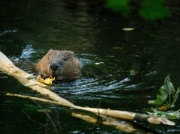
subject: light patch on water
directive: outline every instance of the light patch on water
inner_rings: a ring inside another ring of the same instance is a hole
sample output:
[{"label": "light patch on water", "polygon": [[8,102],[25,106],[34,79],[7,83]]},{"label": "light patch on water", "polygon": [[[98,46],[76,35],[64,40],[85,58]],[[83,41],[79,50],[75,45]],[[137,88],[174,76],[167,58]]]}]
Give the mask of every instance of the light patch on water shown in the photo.
[{"label": "light patch on water", "polygon": [[36,52],[33,48],[32,45],[27,45],[22,51],[21,55],[18,57],[11,57],[11,58],[14,62],[18,62],[23,59],[26,60],[30,59],[32,56],[32,54]]},{"label": "light patch on water", "polygon": [[36,52],[33,48],[32,45],[27,45],[23,50],[21,54],[20,58],[27,59],[31,58],[32,54]]},{"label": "light patch on water", "polygon": [[147,76],[151,76],[159,74],[158,73],[158,71],[150,71],[145,75]]},{"label": "light patch on water", "polygon": [[15,29],[13,30],[6,30],[2,32],[0,32],[0,36],[2,36],[9,33],[14,33],[18,31]]},{"label": "light patch on water", "polygon": [[104,63],[104,62],[96,62],[95,65],[105,64]]},{"label": "light patch on water", "polygon": [[80,60],[81,66],[81,67],[87,64],[90,64],[95,62],[89,59],[83,58],[78,58],[79,62]]},{"label": "light patch on water", "polygon": [[86,54],[82,54],[81,53],[80,58],[78,58],[81,63],[82,67],[83,66],[87,64],[95,64],[95,61],[89,58],[96,57],[98,57],[96,55]]},{"label": "light patch on water", "polygon": [[[54,86],[51,87],[52,90],[59,93],[60,95],[70,93],[68,94],[72,94],[76,95],[79,94],[84,95],[96,93],[101,93],[102,96],[103,94],[103,92],[111,91],[117,89],[122,88],[126,86],[126,82],[127,82],[131,81],[127,78],[121,81],[113,80],[108,82],[108,81],[95,78],[81,78],[83,79],[79,79],[73,82],[62,83],[58,85]],[[114,95],[110,94],[108,94],[112,96]]]}]

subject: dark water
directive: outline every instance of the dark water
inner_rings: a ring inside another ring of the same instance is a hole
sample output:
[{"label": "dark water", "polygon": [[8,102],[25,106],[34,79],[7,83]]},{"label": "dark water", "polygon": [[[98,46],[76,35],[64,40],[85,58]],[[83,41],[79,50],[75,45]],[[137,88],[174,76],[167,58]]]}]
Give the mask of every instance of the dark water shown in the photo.
[{"label": "dark water", "polygon": [[[178,0],[168,3],[168,7],[172,10],[172,16],[164,20],[156,21],[146,21],[136,15],[136,7],[130,18],[123,18],[117,14],[114,14],[103,8],[102,1],[78,1],[66,0],[62,1],[50,0],[33,0],[29,1],[17,0],[13,1],[9,0],[1,0],[0,7],[0,50],[4,53],[18,66],[21,58],[25,58],[21,68],[30,73],[34,73],[32,68],[39,59],[51,48],[60,50],[65,49],[74,51],[81,62],[82,66],[82,77],[76,81],[70,82],[63,82],[50,88],[55,92],[66,99],[77,105],[84,106],[106,108],[144,113],[145,110],[151,108],[147,103],[149,99],[155,99],[160,86],[162,85],[165,77],[170,74],[171,80],[176,88],[180,85],[180,61],[180,36],[179,15]],[[96,127],[94,125],[75,118],[71,116],[72,110],[62,107],[40,103],[18,98],[8,97],[1,95],[0,102],[1,107],[0,128],[0,133],[5,134],[26,133],[30,134],[53,133],[122,133],[124,132],[117,130],[113,127],[109,127],[100,125]],[[14,79],[0,72],[0,81],[1,93],[7,92],[35,96],[39,96],[38,94],[23,86]],[[160,125],[152,125],[144,123],[134,123],[137,128],[137,133],[145,133],[149,132],[162,133],[180,133],[180,122],[176,120],[177,125],[172,127]],[[39,111],[41,109],[48,109],[52,111],[48,115]],[[121,30],[126,27],[135,28],[133,31],[127,31]],[[131,75],[130,70],[136,70],[140,73],[136,75]],[[178,99],[174,111],[179,109],[179,101]],[[51,121],[54,121],[55,127],[53,126]],[[52,120],[48,120],[49,115]]]}]

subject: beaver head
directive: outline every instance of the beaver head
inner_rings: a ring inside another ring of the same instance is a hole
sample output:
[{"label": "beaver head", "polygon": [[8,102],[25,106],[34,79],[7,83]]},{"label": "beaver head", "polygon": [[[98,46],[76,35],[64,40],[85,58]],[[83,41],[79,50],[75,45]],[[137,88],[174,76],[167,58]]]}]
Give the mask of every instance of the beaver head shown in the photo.
[{"label": "beaver head", "polygon": [[78,78],[81,74],[80,67],[80,63],[78,59],[76,57],[74,53],[75,52],[64,50],[61,51],[57,50],[51,50],[53,49],[49,50],[47,54],[37,63],[36,68],[39,72],[40,75],[45,78],[50,77],[50,78],[55,77],[56,80],[70,80]]}]

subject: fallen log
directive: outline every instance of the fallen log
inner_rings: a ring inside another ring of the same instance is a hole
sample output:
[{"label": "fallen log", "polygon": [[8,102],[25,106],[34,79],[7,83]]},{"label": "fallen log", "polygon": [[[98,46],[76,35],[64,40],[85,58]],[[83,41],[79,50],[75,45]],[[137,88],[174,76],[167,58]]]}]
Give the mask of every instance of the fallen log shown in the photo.
[{"label": "fallen log", "polygon": [[153,116],[146,115],[144,114],[140,114],[132,112],[116,110],[104,109],[99,108],[95,108],[83,107],[75,105],[67,100],[61,97],[47,88],[47,86],[43,84],[36,81],[35,77],[30,74],[27,73],[21,69],[17,67],[1,52],[0,53],[0,71],[1,71],[15,78],[22,84],[27,87],[31,88],[32,90],[36,91],[45,96],[46,96],[55,102],[57,102],[59,106],[60,105],[76,109],[87,111],[94,113],[99,114],[110,116],[127,120],[135,120],[144,121],[148,122],[152,124],[162,124],[160,123],[167,125],[175,125],[175,123],[164,118]]}]

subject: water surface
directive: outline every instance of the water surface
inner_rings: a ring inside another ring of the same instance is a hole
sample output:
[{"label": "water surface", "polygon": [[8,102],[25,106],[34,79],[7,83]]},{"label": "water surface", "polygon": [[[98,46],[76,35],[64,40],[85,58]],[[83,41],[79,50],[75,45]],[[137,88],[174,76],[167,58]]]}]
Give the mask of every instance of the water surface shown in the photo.
[{"label": "water surface", "polygon": [[[30,73],[34,74],[33,67],[50,48],[61,50],[71,50],[75,52],[82,65],[82,76],[74,82],[63,82],[51,87],[52,90],[61,96],[75,104],[82,106],[108,108],[142,113],[152,107],[146,103],[151,99],[155,99],[160,86],[162,85],[165,77],[170,74],[171,80],[177,89],[179,85],[180,75],[180,65],[179,61],[180,57],[179,53],[180,49],[179,26],[179,15],[175,13],[179,11],[176,5],[178,3],[168,3],[169,7],[172,11],[172,16],[164,20],[156,21],[150,21],[144,20],[134,13],[128,18],[123,18],[118,14],[114,14],[103,8],[102,2],[92,1],[73,1],[69,0],[63,1],[47,1],[41,0],[37,1],[33,0],[28,2],[22,1],[7,1],[2,1],[0,5],[0,51],[4,52],[18,67],[23,57],[22,69]],[[94,125],[72,117],[70,109],[62,107],[35,102],[18,98],[1,96],[0,102],[1,108],[0,112],[2,116],[0,120],[1,129],[0,133],[4,134],[25,133],[79,133],[83,132],[96,133],[124,133],[118,130],[113,127],[109,127],[100,125],[95,128]],[[33,96],[40,96],[40,95],[21,85],[13,78],[0,72],[0,80],[1,92],[5,93],[9,92]],[[144,123],[135,123],[135,126],[139,125],[137,133],[155,132],[156,133],[180,133],[180,122],[176,120],[177,125],[173,127],[168,127],[161,125],[156,126]],[[49,114],[56,125],[56,130],[45,113],[37,111],[40,109],[48,109],[52,111]],[[122,29],[128,27],[135,29],[132,31],[124,31]],[[179,109],[179,99],[174,110]],[[133,75],[131,71],[138,71],[138,75]]]}]

